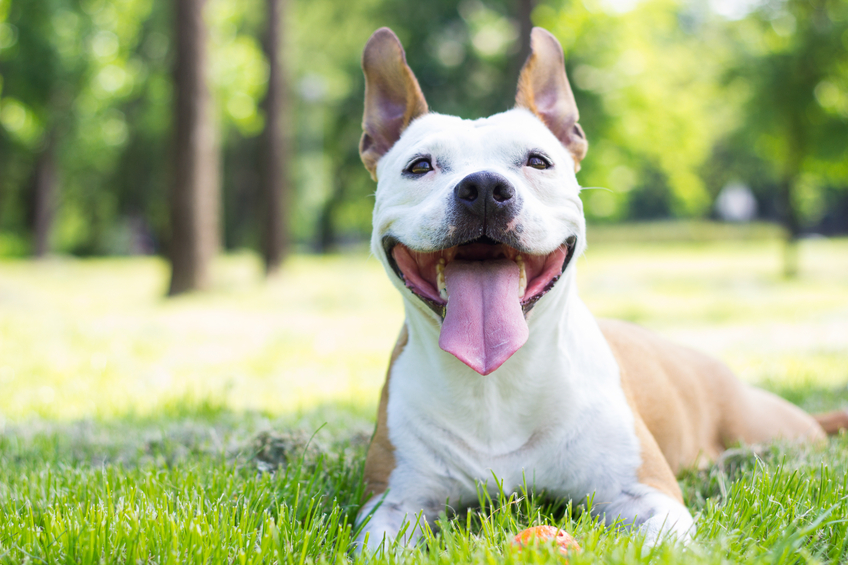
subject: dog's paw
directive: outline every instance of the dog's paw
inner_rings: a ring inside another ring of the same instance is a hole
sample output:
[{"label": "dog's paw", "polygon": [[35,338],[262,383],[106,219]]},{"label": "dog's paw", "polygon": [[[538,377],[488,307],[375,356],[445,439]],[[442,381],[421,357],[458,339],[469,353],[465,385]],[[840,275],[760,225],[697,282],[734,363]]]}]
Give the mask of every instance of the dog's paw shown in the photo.
[{"label": "dog's paw", "polygon": [[639,530],[645,535],[644,548],[650,549],[664,541],[675,541],[684,544],[688,544],[692,542],[692,538],[695,528],[693,519],[687,513],[684,515],[673,516],[670,514],[661,514],[653,516],[641,524]]}]

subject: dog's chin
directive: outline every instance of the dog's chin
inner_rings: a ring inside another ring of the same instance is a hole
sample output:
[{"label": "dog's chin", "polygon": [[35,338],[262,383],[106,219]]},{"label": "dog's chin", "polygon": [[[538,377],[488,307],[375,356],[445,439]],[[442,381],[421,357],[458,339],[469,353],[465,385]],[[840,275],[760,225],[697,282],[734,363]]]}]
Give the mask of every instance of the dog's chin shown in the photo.
[{"label": "dog's chin", "polygon": [[441,318],[445,317],[446,306],[449,298],[444,273],[449,264],[454,261],[479,262],[484,269],[489,265],[503,264],[504,260],[515,262],[519,273],[519,286],[515,296],[525,317],[532,309],[536,302],[554,287],[572,259],[577,243],[577,237],[572,235],[551,253],[539,254],[523,251],[485,236],[476,238],[457,245],[433,251],[418,251],[391,236],[385,236],[382,241],[383,247],[390,266],[395,274],[421,301]]}]

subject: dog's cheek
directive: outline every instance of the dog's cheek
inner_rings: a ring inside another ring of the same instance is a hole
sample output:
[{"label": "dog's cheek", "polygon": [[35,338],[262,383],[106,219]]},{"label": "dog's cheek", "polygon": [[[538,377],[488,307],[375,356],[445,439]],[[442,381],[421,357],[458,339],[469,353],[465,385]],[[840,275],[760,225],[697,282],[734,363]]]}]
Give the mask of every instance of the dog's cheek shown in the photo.
[{"label": "dog's cheek", "polygon": [[375,203],[373,215],[373,232],[381,236],[385,235],[405,219],[409,212],[419,206],[422,196],[420,191],[416,191],[414,186],[409,186],[409,182],[401,178],[385,178],[379,182],[375,196]]},{"label": "dog's cheek", "polygon": [[541,201],[537,198],[525,198],[520,214],[515,217],[516,231],[522,247],[535,250],[540,253],[553,251],[570,235],[574,235],[576,220],[580,216],[575,211],[574,206],[564,202],[551,203]]},{"label": "dog's cheek", "polygon": [[390,233],[409,247],[423,250],[440,248],[449,229],[448,215],[442,203],[430,201],[423,204],[409,205],[400,202],[391,207],[391,218],[380,224],[381,236]]}]

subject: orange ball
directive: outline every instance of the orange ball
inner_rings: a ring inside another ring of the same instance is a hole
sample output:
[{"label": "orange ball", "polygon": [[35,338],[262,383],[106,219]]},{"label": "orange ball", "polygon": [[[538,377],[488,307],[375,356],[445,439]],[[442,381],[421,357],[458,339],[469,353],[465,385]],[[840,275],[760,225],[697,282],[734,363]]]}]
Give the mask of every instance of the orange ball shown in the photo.
[{"label": "orange ball", "polygon": [[529,528],[524,530],[514,537],[513,544],[522,547],[529,545],[536,541],[543,543],[551,540],[555,540],[560,553],[567,554],[569,550],[579,551],[581,548],[577,542],[569,533],[551,526],[544,525]]}]

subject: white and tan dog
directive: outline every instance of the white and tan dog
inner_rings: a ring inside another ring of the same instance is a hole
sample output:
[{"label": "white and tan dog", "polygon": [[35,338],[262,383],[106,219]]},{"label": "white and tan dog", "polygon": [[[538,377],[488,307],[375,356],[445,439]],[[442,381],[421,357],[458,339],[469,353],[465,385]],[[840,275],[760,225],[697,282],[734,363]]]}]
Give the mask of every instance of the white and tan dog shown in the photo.
[{"label": "white and tan dog", "polygon": [[[817,440],[826,434],[818,421],[777,396],[741,383],[722,363],[624,322],[596,321],[577,294],[574,259],[585,250],[585,224],[576,175],[588,147],[565,71],[561,46],[551,34],[537,27],[532,33],[532,52],[520,74],[515,110],[472,121],[430,112],[396,35],[385,27],[372,35],[363,54],[366,89],[361,158],[377,182],[372,248],[403,296],[407,319],[392,356],[364,472],[370,498],[359,513],[359,522],[370,516],[357,541],[372,548],[396,538],[405,521],[413,523],[401,540],[409,544],[421,534],[416,515],[431,523],[447,505],[455,508],[478,501],[478,484],[496,494],[495,475],[508,493],[528,483],[552,496],[581,501],[593,495],[592,511],[610,523],[619,518],[644,530],[650,541],[669,532],[684,540],[692,533],[693,519],[685,506],[674,474],[683,467],[716,457],[728,444],[764,442],[778,437]],[[844,413],[820,421],[833,430],[847,423]]]}]

